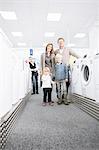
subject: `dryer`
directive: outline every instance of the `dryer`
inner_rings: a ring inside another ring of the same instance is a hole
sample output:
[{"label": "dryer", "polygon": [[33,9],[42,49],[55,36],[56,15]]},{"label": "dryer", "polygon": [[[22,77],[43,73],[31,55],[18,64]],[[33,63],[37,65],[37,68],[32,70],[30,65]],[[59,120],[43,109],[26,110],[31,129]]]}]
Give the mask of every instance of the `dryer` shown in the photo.
[{"label": "dryer", "polygon": [[80,59],[77,59],[73,65],[72,76],[72,93],[76,93],[77,94],[82,95],[82,91],[81,80],[81,75],[82,61],[84,60]]},{"label": "dryer", "polygon": [[82,92],[82,96],[89,98],[93,100],[95,100],[95,86],[94,82],[95,78],[94,73],[95,75],[94,70],[94,58],[92,57],[88,57],[84,58],[82,65],[81,74],[81,82]]}]

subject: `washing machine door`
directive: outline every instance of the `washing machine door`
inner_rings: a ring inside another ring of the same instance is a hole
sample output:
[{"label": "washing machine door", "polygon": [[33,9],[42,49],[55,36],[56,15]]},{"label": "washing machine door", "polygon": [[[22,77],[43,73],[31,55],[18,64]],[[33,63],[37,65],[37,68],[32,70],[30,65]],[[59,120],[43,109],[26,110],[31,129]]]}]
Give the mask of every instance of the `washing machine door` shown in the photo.
[{"label": "washing machine door", "polygon": [[83,83],[86,87],[90,82],[92,74],[92,70],[89,64],[83,64],[81,69],[82,73],[82,85]]}]

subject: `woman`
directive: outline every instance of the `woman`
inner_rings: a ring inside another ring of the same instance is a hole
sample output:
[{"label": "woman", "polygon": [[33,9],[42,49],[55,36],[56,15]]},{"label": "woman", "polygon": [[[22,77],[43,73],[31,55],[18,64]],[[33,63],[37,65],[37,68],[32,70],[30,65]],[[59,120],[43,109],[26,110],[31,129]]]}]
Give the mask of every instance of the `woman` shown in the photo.
[{"label": "woman", "polygon": [[[55,57],[53,48],[53,44],[52,43],[48,43],[45,50],[45,54],[44,52],[41,56],[41,77],[43,72],[43,71],[45,67],[48,67],[50,70],[52,78],[54,75],[54,69],[55,59],[54,61]],[[42,86],[42,82],[43,81],[40,82],[41,84],[40,86]],[[52,100],[52,102],[53,102],[53,101]]]},{"label": "woman", "polygon": [[32,75],[31,79],[32,79],[33,92],[30,94],[32,95],[36,93],[37,94],[39,94],[38,89],[38,72],[35,61],[31,58],[29,59],[29,63]]},{"label": "woman", "polygon": [[49,68],[51,73],[53,74],[54,68],[54,55],[55,57],[53,49],[53,45],[54,44],[50,43],[49,44],[48,43],[46,47],[45,54],[44,52],[41,56],[41,72],[43,72],[43,70],[46,66],[47,67]]}]

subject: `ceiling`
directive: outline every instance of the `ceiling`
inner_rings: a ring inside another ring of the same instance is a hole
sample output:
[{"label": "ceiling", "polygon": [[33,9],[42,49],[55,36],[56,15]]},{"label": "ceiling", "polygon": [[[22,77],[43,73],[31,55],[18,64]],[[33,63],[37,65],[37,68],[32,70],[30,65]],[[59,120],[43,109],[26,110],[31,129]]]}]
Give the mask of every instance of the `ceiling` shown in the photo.
[{"label": "ceiling", "polygon": [[[64,37],[66,42],[69,41],[72,43],[76,44],[76,47],[88,47],[88,35],[89,29],[90,27],[96,19],[98,13],[97,11],[99,7],[97,6],[98,0],[0,0],[0,11],[13,11],[15,12],[18,19],[13,21],[9,20],[4,20],[0,14],[0,26],[6,34],[12,43],[14,48],[15,47],[20,47],[16,44],[20,42],[24,42],[26,43],[26,47],[42,47],[44,43],[51,42],[53,43],[56,48],[56,46],[58,37]],[[47,19],[47,14],[50,13],[61,13],[61,18],[59,22],[48,22]],[[76,39],[75,40],[74,35],[79,32],[83,32],[87,34],[85,38],[80,39]],[[16,31],[24,33],[22,37],[15,37],[10,33],[12,32],[16,32]],[[46,37],[44,36],[45,32],[55,32],[55,36],[53,37]]]}]

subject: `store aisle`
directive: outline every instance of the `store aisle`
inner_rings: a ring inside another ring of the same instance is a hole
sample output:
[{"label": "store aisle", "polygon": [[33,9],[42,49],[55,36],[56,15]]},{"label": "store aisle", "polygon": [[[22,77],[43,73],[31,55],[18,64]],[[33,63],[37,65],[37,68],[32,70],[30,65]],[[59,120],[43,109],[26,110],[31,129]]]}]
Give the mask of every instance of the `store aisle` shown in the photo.
[{"label": "store aisle", "polygon": [[[49,105],[45,107],[42,106],[42,92],[38,95],[34,95],[29,99],[27,104],[21,115],[17,121],[13,130],[10,136],[9,136],[5,150],[99,150],[99,122],[72,104],[68,106],[62,105],[57,105],[55,102],[54,106],[49,106]],[[55,95],[53,98],[56,101]]]}]

